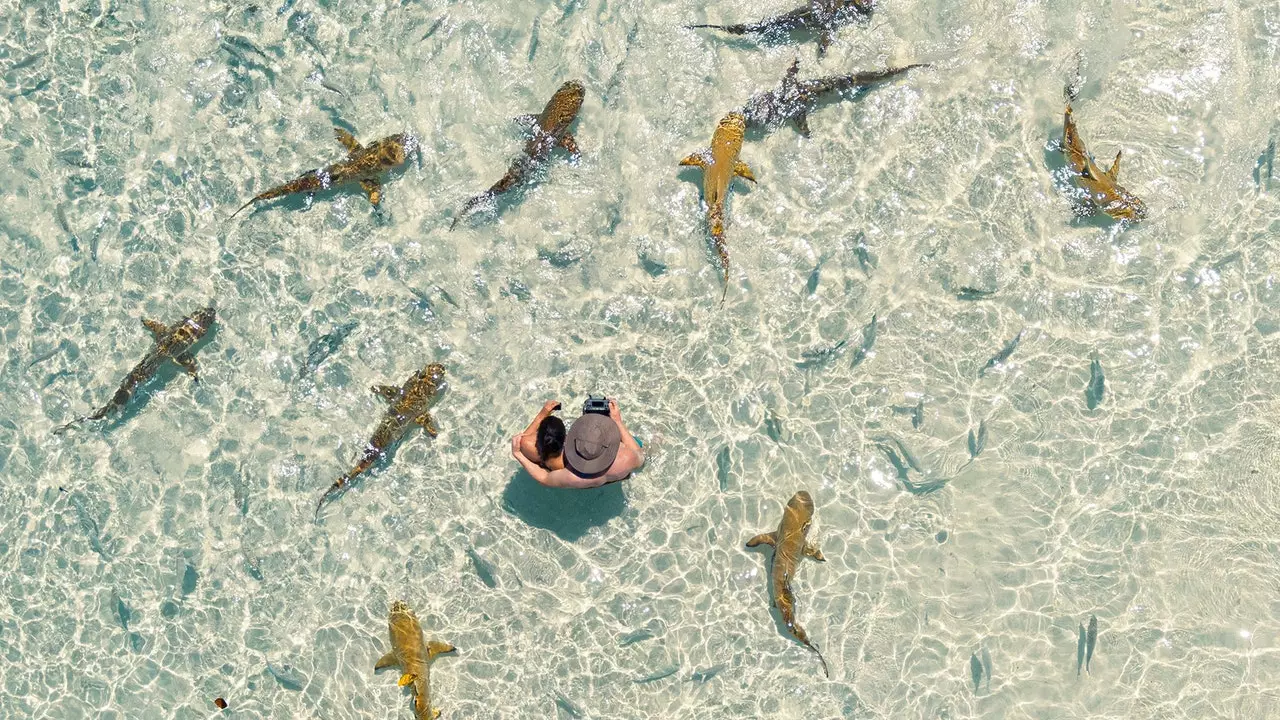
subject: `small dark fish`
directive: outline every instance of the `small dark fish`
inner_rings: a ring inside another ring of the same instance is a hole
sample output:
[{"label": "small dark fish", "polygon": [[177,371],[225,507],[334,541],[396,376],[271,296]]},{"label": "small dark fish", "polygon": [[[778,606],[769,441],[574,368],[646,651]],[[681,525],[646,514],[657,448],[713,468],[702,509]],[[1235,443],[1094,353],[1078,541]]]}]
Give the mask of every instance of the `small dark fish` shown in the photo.
[{"label": "small dark fish", "polygon": [[986,676],[987,688],[989,692],[991,688],[992,668],[991,656],[985,644],[981,649],[981,657],[983,668]]},{"label": "small dark fish", "polygon": [[561,269],[566,268],[580,261],[586,254],[582,248],[566,247],[555,251],[550,251],[540,248],[537,253],[539,258],[553,266]]},{"label": "small dark fish", "polygon": [[1087,640],[1086,631],[1084,625],[1080,623],[1078,634],[1077,657],[1077,675],[1081,675],[1081,670],[1084,664],[1085,658]]},{"label": "small dark fish", "polygon": [[691,681],[702,683],[706,682],[712,679],[728,666],[724,664],[720,664],[711,667],[693,672],[690,677]]},{"label": "small dark fish", "polygon": [[726,444],[718,453],[716,458],[717,476],[721,492],[727,491],[728,487],[731,469],[731,461],[730,448]]},{"label": "small dark fish", "polygon": [[858,350],[854,353],[852,365],[855,368],[868,357],[874,345],[877,335],[877,315],[873,314],[871,320],[862,330],[863,341]]},{"label": "small dark fish", "polygon": [[910,474],[912,470],[924,475],[918,462],[901,441],[896,438],[883,436],[872,438],[879,448],[894,467],[898,478],[903,484],[906,490],[915,495],[925,495],[941,489],[946,486],[947,480],[943,479],[921,482],[912,481]]},{"label": "small dark fish", "polygon": [[870,253],[865,240],[865,233],[859,232],[855,239],[854,253],[864,274],[869,277],[872,269],[876,268],[876,261]]},{"label": "small dark fish", "polygon": [[817,263],[809,275],[806,284],[806,294],[811,297],[815,295],[820,282],[821,270],[829,256],[823,256]]},{"label": "small dark fish", "polygon": [[680,666],[678,662],[669,667],[658,671],[654,673],[635,680],[635,684],[645,684],[657,681],[671,676],[677,673]]},{"label": "small dark fish", "polygon": [[260,582],[264,582],[264,576],[261,570],[259,562],[256,559],[246,556],[243,562],[243,568],[251,577]]},{"label": "small dark fish", "polygon": [[29,369],[53,357],[62,351],[66,345],[66,341],[64,340],[58,343],[54,348],[36,357],[28,364],[27,368]]},{"label": "small dark fish", "polygon": [[968,447],[971,460],[976,458],[982,451],[985,447],[987,439],[987,430],[984,419],[980,421],[976,434],[974,430],[971,428],[968,435]]},{"label": "small dark fish", "polygon": [[184,563],[184,568],[181,586],[181,591],[184,596],[189,595],[195,590],[199,579],[199,575],[195,567],[188,563]]},{"label": "small dark fish", "polygon": [[1273,168],[1276,151],[1276,142],[1273,138],[1269,143],[1266,149],[1259,157],[1253,171],[1253,176],[1256,187],[1260,190],[1270,188],[1272,177],[1273,179]]},{"label": "small dark fish", "polygon": [[566,696],[557,690],[554,697],[556,705],[562,709],[572,718],[576,719],[585,717],[584,711],[570,700]]},{"label": "small dark fish", "polygon": [[71,247],[74,252],[80,252],[80,246],[78,237],[71,228],[65,212],[64,205],[60,204],[55,207],[55,217],[61,229],[69,236]]},{"label": "small dark fish", "polygon": [[765,427],[766,433],[770,438],[776,442],[782,442],[784,435],[784,430],[781,419],[772,409],[767,409],[765,416]]},{"label": "small dark fish", "polygon": [[532,299],[532,294],[527,286],[517,280],[512,278],[504,292],[516,298],[521,301],[526,302]]},{"label": "small dark fish", "polygon": [[1091,615],[1088,626],[1086,642],[1085,665],[1086,672],[1091,672],[1090,667],[1091,659],[1096,645],[1098,630],[1098,625],[1096,615]]},{"label": "small dark fish", "polygon": [[656,277],[664,274],[667,270],[667,265],[646,255],[640,255],[640,260],[642,268],[652,277]]},{"label": "small dark fish", "polygon": [[127,631],[129,628],[129,623],[134,615],[131,610],[118,595],[115,597],[116,605],[115,610],[117,618],[123,629]]},{"label": "small dark fish", "polygon": [[440,295],[442,299],[443,299],[455,308],[460,308],[459,304],[441,285],[435,285],[434,288]]},{"label": "small dark fish", "polygon": [[825,347],[808,350],[801,353],[802,361],[796,364],[797,368],[804,370],[814,369],[824,366],[840,354],[848,341],[844,339],[833,345]]},{"label": "small dark fish", "polygon": [[283,664],[278,667],[274,666],[270,663],[267,663],[268,672],[274,677],[281,686],[288,690],[295,691],[302,691],[307,682],[306,676],[301,673],[292,666],[287,664]]},{"label": "small dark fish", "polygon": [[912,423],[913,429],[920,429],[924,421],[924,414],[925,402],[922,397],[918,402],[912,414]]},{"label": "small dark fish", "polygon": [[1101,404],[1105,393],[1105,378],[1099,357],[1095,351],[1091,360],[1090,369],[1090,378],[1085,391],[1086,403],[1089,410],[1093,410]]},{"label": "small dark fish", "polygon": [[447,16],[443,16],[433,24],[420,39],[420,41],[424,41],[428,39],[439,30],[439,29],[444,23]]},{"label": "small dark fish", "polygon": [[24,69],[34,65],[46,56],[47,52],[40,52],[29,56],[11,66],[9,71]]},{"label": "small dark fish", "polygon": [[306,357],[299,372],[299,377],[305,377],[315,372],[322,363],[338,350],[341,345],[350,334],[359,324],[355,321],[349,321],[316,339],[308,347]]},{"label": "small dark fish", "polygon": [[995,294],[996,290],[987,290],[965,286],[958,288],[955,295],[957,299],[965,301],[971,301],[985,299]]},{"label": "small dark fish", "polygon": [[1006,361],[1018,347],[1025,332],[1025,328],[1022,328],[1012,339],[1007,342],[997,354],[990,358],[982,369],[978,373],[979,378],[983,378],[988,370]]},{"label": "small dark fish", "polygon": [[533,63],[538,46],[539,38],[540,17],[534,21],[530,34],[529,51],[528,49],[527,59],[529,63]]},{"label": "small dark fish", "polygon": [[481,556],[472,548],[468,547],[465,551],[471,560],[478,577],[484,584],[490,588],[495,588],[498,584],[494,573],[495,569],[492,563],[486,560]]},{"label": "small dark fish", "polygon": [[104,560],[108,559],[105,549],[101,541],[100,530],[98,524],[87,507],[82,497],[77,493],[71,493],[68,498],[74,509],[79,523],[92,549]]},{"label": "small dark fish", "polygon": [[971,676],[974,686],[975,694],[980,688],[983,675],[983,667],[977,653],[971,654],[970,667]]},{"label": "small dark fish", "polygon": [[646,627],[628,633],[618,638],[618,643],[619,647],[626,647],[655,637],[654,633],[651,629]]}]

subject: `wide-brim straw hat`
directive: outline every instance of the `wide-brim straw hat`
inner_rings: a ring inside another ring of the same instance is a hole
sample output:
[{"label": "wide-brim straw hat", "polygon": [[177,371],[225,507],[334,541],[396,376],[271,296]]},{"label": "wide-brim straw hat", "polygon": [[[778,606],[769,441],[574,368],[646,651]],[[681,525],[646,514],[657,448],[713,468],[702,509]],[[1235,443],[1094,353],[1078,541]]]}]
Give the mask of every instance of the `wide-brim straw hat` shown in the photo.
[{"label": "wide-brim straw hat", "polygon": [[582,476],[594,476],[604,473],[612,464],[616,457],[620,444],[620,433],[614,421],[608,416],[592,413],[584,415],[574,422],[567,434],[564,449],[564,460],[571,470]]}]

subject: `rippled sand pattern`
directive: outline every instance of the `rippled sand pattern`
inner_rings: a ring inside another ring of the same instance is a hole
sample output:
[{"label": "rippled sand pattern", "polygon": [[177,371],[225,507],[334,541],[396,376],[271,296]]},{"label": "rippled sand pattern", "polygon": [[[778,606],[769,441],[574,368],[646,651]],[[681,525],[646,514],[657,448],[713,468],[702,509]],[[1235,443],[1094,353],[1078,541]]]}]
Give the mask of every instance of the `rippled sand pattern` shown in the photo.
[{"label": "rippled sand pattern", "polygon": [[[433,702],[450,718],[1280,718],[1280,403],[1278,399],[1280,181],[1264,158],[1280,137],[1280,11],[1274,3],[983,2],[882,0],[871,23],[847,27],[821,63],[815,48],[684,30],[682,23],[750,20],[790,8],[789,1],[186,2],[0,3],[0,600],[0,716],[7,718],[209,718],[220,695],[239,718],[410,718],[408,694],[372,665],[387,648],[386,612],[395,598],[414,606],[428,634],[460,648],[432,665]],[[736,184],[729,201],[730,287],[725,305],[699,202],[700,176],[675,164],[707,143],[718,117],[776,82],[798,53],[804,76],[924,61],[935,66],[811,115],[811,141],[787,127],[743,147],[760,185]],[[518,472],[508,442],[548,396],[575,406],[588,391],[615,396],[651,458],[634,479],[593,492],[550,492]],[[576,167],[558,153],[538,184],[447,231],[460,204],[498,179],[522,143],[511,117],[535,111],[570,77],[587,86]],[[1122,183],[1146,201],[1152,219],[1128,230],[1072,217],[1054,146],[1078,49],[1088,82],[1074,108],[1083,136],[1105,166],[1123,148]],[[52,436],[51,429],[103,403],[150,343],[139,316],[172,322],[216,297],[220,327],[198,354],[202,384],[173,371],[117,422]],[[434,410],[441,436],[412,432],[389,464],[365,477],[313,522],[318,495],[353,462],[385,407],[367,387],[400,382],[433,360],[447,365],[450,387]],[[342,157],[333,124],[368,140],[411,131],[423,151],[387,182],[380,213],[354,188],[229,214],[257,191]],[[799,617],[832,666],[828,681],[813,654],[784,635],[768,610],[767,555],[742,549],[748,537],[773,529],[797,489],[812,492],[825,563],[803,562],[796,578]],[[310,343],[351,321],[351,334],[314,373],[301,373]],[[1094,614],[1101,628],[1091,673],[1076,677],[1076,630]],[[1106,396],[1090,411],[1084,393],[1095,351],[1106,374]],[[975,692],[969,658],[986,648],[994,671]],[[978,378],[986,361],[1025,328],[1014,354]],[[872,314],[879,321],[873,351],[853,365]],[[985,421],[986,445],[971,463],[968,434]],[[804,353],[849,342],[824,365]],[[997,291],[983,300],[956,299],[962,287]]]}]

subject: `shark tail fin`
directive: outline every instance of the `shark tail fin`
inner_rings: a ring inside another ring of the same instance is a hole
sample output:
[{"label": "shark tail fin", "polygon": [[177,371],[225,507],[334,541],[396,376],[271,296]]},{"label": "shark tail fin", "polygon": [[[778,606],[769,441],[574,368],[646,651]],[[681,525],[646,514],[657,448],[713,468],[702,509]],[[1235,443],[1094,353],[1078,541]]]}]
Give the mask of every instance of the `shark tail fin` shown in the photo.
[{"label": "shark tail fin", "polygon": [[244,210],[254,204],[258,199],[257,197],[254,197],[239,208],[232,214],[229,219],[233,219]]},{"label": "shark tail fin", "polygon": [[350,478],[350,475],[344,475],[334,482],[325,492],[317,503],[315,517],[318,521],[320,512],[326,503],[330,501],[332,497],[339,493]]},{"label": "shark tail fin", "polygon": [[72,421],[53,430],[53,435],[61,435],[65,433],[70,429],[78,425],[91,419],[91,416],[84,415],[86,416],[81,416]]},{"label": "shark tail fin", "polygon": [[813,643],[806,640],[805,643],[817,656],[823,668],[825,676],[829,679],[830,675],[829,669],[824,657],[817,646]]},{"label": "shark tail fin", "polygon": [[718,30],[732,34],[742,35],[752,31],[750,27],[744,24],[728,25],[702,24],[685,25],[685,29],[711,29]]}]

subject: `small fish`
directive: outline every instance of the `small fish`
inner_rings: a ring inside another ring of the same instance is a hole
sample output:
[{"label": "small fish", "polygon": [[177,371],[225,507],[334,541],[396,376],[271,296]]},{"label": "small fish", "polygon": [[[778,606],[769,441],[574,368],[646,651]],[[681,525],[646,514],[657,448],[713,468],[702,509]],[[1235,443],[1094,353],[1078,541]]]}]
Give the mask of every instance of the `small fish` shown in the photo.
[{"label": "small fish", "polygon": [[115,611],[119,622],[124,630],[128,631],[130,622],[133,616],[132,610],[126,605],[122,598],[117,595],[115,598]]},{"label": "small fish", "polygon": [[554,251],[550,251],[540,248],[537,254],[540,259],[557,268],[566,268],[580,261],[587,254],[582,248],[567,247]]},{"label": "small fish", "polygon": [[876,340],[877,334],[877,315],[873,313],[871,320],[862,330],[863,341],[858,350],[854,352],[852,367],[856,368],[861,363],[868,358]]},{"label": "small fish", "polygon": [[526,285],[516,279],[512,279],[509,283],[507,288],[504,289],[504,293],[512,296],[523,302],[529,302],[532,298],[532,293]]},{"label": "small fish", "polygon": [[246,556],[243,561],[242,566],[247,573],[256,580],[260,582],[264,582],[264,576],[261,570],[259,562],[256,559]]},{"label": "small fish", "polygon": [[925,402],[923,396],[918,402],[912,414],[912,423],[913,429],[919,429],[923,425],[925,414]]},{"label": "small fish", "polygon": [[1086,642],[1085,667],[1086,672],[1091,672],[1090,667],[1091,659],[1095,649],[1098,631],[1098,623],[1095,615],[1091,615],[1089,621]]},{"label": "small fish", "polygon": [[580,707],[575,704],[560,691],[556,691],[554,697],[556,705],[562,709],[572,718],[576,719],[585,717],[585,713]]},{"label": "small fish", "polygon": [[189,563],[184,563],[184,568],[181,586],[182,595],[186,596],[194,592],[197,586],[199,578],[199,574],[195,567]]},{"label": "small fish", "polygon": [[1077,657],[1077,676],[1080,676],[1085,660],[1086,647],[1087,643],[1087,637],[1084,625],[1080,623],[1078,634]]},{"label": "small fish", "polygon": [[538,47],[539,37],[540,17],[534,20],[530,35],[529,47],[527,57],[527,61],[532,64]]},{"label": "small fish", "polygon": [[1025,327],[1016,334],[1017,335],[1007,342],[997,354],[990,358],[984,366],[978,373],[979,378],[984,377],[987,371],[1006,361],[1013,353],[1017,348],[1021,341],[1025,332]]},{"label": "small fish", "polygon": [[770,438],[776,442],[782,442],[785,435],[785,431],[782,424],[782,419],[771,409],[766,409],[765,418],[765,427],[766,433]]},{"label": "small fish", "polygon": [[63,204],[60,204],[55,207],[55,217],[60,227],[69,237],[72,250],[78,253],[80,250],[79,238],[71,228],[67,218]]},{"label": "small fish", "polygon": [[435,285],[434,288],[440,295],[442,299],[443,299],[455,308],[460,308],[459,304],[441,285]]},{"label": "small fish", "polygon": [[1266,149],[1259,157],[1253,171],[1253,177],[1256,187],[1260,190],[1269,189],[1273,175],[1273,168],[1276,151],[1276,143],[1275,139],[1271,139]]},{"label": "small fish", "polygon": [[79,493],[73,493],[69,495],[69,500],[75,511],[79,523],[92,549],[104,560],[108,559],[105,548],[102,544],[99,525],[82,498]]},{"label": "small fish", "polygon": [[448,16],[441,16],[426,32],[420,39],[420,41],[424,41],[428,39],[440,29]]},{"label": "small fish", "polygon": [[482,557],[473,548],[469,547],[465,550],[471,560],[477,575],[482,582],[491,589],[497,587],[497,580],[494,573],[495,569],[492,563]]},{"label": "small fish", "polygon": [[822,367],[841,354],[848,341],[843,339],[833,345],[807,350],[801,353],[802,361],[796,364],[797,369],[807,370]]},{"label": "small fish", "polygon": [[1105,393],[1105,378],[1098,354],[1094,352],[1090,365],[1090,378],[1085,391],[1086,403],[1089,410],[1093,410],[1101,404]]},{"label": "small fish", "polygon": [[995,294],[997,290],[988,290],[965,286],[958,288],[955,294],[956,298],[963,301],[973,301],[987,298]]},{"label": "small fish", "polygon": [[640,260],[642,268],[652,277],[657,277],[663,274],[668,270],[667,265],[646,255],[641,255]]},{"label": "small fish", "polygon": [[987,439],[987,428],[984,420],[981,420],[976,432],[971,428],[968,435],[968,447],[971,460],[976,458],[982,451],[985,447]]},{"label": "small fish", "polygon": [[983,675],[983,667],[977,653],[973,653],[970,659],[970,668],[971,676],[974,686],[975,694],[980,688]]},{"label": "small fish", "polygon": [[875,260],[871,254],[865,240],[865,233],[859,232],[856,238],[856,243],[854,247],[854,253],[860,267],[866,276],[870,277],[871,271],[877,266]]},{"label": "small fish", "polygon": [[652,630],[646,627],[625,634],[617,640],[619,647],[625,647],[654,638],[655,634]]},{"label": "small fish", "polygon": [[991,688],[992,668],[991,656],[985,644],[981,649],[981,657],[983,668],[986,676],[987,688],[989,692]]},{"label": "small fish", "polygon": [[716,460],[717,476],[721,492],[726,492],[728,488],[731,470],[731,461],[730,448],[726,444],[717,454]]},{"label": "small fish", "polygon": [[690,677],[690,681],[701,683],[707,682],[715,677],[728,666],[725,664],[719,664],[708,668],[699,670],[692,673]]},{"label": "small fish", "polygon": [[306,685],[308,681],[307,677],[291,665],[287,664],[276,666],[268,662],[266,667],[268,671],[277,681],[281,686],[288,690],[298,692],[302,691]]},{"label": "small fish", "polygon": [[812,270],[808,277],[806,284],[806,294],[810,297],[815,295],[820,282],[822,268],[829,256],[824,256],[818,260],[817,264]]},{"label": "small fish", "polygon": [[29,369],[53,357],[62,351],[66,345],[66,340],[62,340],[52,349],[34,358],[26,367]]},{"label": "small fish", "polygon": [[917,460],[900,440],[894,437],[882,436],[872,438],[896,470],[898,479],[902,482],[906,490],[915,495],[926,495],[941,489],[946,486],[947,480],[941,479],[924,482],[912,481],[910,473],[913,470],[922,475],[924,474]]},{"label": "small fish", "polygon": [[359,325],[353,320],[337,327],[313,341],[308,347],[305,359],[299,372],[299,377],[306,377],[315,372],[322,363],[338,350],[341,345],[354,329]]},{"label": "small fish", "polygon": [[680,667],[679,663],[675,663],[669,667],[658,671],[649,675],[633,680],[637,684],[645,684],[654,682],[671,676],[677,673]]},{"label": "small fish", "polygon": [[47,53],[42,51],[31,55],[24,59],[16,63],[9,68],[9,72],[26,68],[34,65],[47,55]]}]

